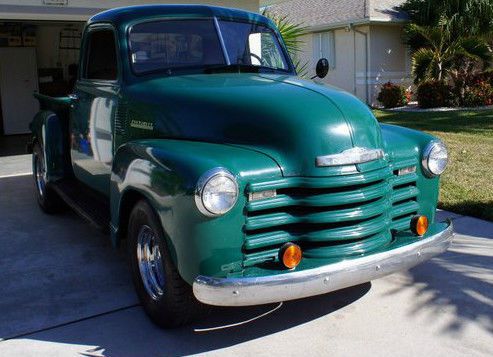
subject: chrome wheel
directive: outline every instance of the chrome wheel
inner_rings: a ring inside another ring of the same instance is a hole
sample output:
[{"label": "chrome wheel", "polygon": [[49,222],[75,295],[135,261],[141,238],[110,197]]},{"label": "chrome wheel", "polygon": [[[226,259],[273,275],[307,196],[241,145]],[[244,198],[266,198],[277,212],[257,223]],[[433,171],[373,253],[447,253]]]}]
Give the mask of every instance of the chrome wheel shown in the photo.
[{"label": "chrome wheel", "polygon": [[39,195],[43,197],[45,196],[46,188],[46,184],[45,180],[46,170],[43,157],[38,153],[35,153],[34,158],[34,171],[36,186],[38,190]]},{"label": "chrome wheel", "polygon": [[150,227],[144,224],[140,229],[137,239],[137,259],[140,273],[143,284],[147,292],[152,299],[156,300],[164,294],[165,280],[164,270],[162,263],[160,250],[156,235]]}]

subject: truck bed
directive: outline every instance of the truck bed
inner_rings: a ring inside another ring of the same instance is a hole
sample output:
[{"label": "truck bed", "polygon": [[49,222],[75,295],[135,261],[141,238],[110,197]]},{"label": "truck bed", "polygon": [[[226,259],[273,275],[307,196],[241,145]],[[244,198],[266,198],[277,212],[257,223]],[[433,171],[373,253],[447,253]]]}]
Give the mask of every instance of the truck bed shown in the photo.
[{"label": "truck bed", "polygon": [[67,110],[71,103],[71,98],[67,96],[61,97],[53,97],[45,95],[35,92],[34,97],[39,100],[40,106],[40,110],[50,110],[54,112],[59,113]]}]

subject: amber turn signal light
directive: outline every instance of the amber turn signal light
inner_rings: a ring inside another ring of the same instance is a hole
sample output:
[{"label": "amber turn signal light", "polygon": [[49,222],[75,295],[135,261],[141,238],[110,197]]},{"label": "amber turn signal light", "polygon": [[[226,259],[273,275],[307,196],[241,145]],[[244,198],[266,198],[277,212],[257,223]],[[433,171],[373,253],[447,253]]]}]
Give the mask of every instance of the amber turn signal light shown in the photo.
[{"label": "amber turn signal light", "polygon": [[415,234],[422,236],[427,232],[429,223],[428,222],[428,218],[425,216],[415,216],[411,221],[411,231]]},{"label": "amber turn signal light", "polygon": [[302,252],[301,248],[297,245],[293,243],[285,243],[281,248],[279,252],[279,260],[286,268],[291,269],[295,268],[301,262],[302,256]]}]

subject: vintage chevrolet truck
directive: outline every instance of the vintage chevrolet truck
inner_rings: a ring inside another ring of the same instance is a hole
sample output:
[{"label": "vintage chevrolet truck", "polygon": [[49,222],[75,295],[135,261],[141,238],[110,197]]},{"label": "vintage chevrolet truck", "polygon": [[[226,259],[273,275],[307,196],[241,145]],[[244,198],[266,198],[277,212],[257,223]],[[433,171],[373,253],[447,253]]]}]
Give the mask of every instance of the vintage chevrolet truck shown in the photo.
[{"label": "vintage chevrolet truck", "polygon": [[[89,20],[83,34],[79,72],[72,95],[54,98],[36,94],[42,108],[31,123],[34,179],[38,204],[49,214],[68,206],[97,226],[110,233],[113,244],[126,243],[136,291],[147,313],[158,325],[169,327],[185,324],[207,305],[236,306],[263,304],[312,296],[359,284],[414,266],[446,250],[454,234],[451,222],[435,222],[440,177],[448,161],[446,146],[431,135],[396,126],[379,124],[368,107],[352,95],[335,88],[298,78],[279,32],[271,20],[257,14],[212,6],[157,5],[120,8],[100,13]],[[319,76],[326,74],[327,60],[319,62]]]}]

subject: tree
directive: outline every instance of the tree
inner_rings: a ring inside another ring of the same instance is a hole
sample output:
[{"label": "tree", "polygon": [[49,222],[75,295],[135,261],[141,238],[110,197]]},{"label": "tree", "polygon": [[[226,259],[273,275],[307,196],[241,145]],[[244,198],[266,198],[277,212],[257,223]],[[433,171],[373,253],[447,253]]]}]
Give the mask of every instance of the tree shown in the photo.
[{"label": "tree", "polygon": [[425,80],[436,80],[441,81],[457,73],[468,74],[463,73],[466,68],[470,73],[475,69],[479,68],[483,69],[490,64],[491,56],[491,50],[486,40],[478,36],[462,37],[464,36],[453,37],[446,20],[442,20],[441,24],[437,26],[421,26],[414,24],[407,25],[407,33],[412,34],[414,38],[421,37],[421,46],[413,51],[412,56],[412,69],[416,84]]},{"label": "tree", "polygon": [[[454,38],[463,36],[467,37],[474,36],[479,36],[491,39],[493,31],[493,0],[408,0],[398,8],[408,13],[410,23],[420,26],[427,26],[431,27],[440,26],[445,19],[447,22],[447,29]],[[415,37],[409,37],[406,39],[412,50],[415,50],[421,47],[419,34]]]},{"label": "tree", "polygon": [[417,84],[425,80],[446,81],[452,84],[459,102],[463,101],[465,91],[474,76],[491,65],[492,53],[489,44],[493,38],[493,0],[408,0],[398,8],[407,12],[410,20],[404,29],[404,40],[411,50],[412,62],[412,71]]},{"label": "tree", "polygon": [[307,28],[303,24],[291,22],[287,16],[282,16],[271,13],[265,8],[262,12],[263,15],[271,19],[279,30],[286,46],[286,48],[294,64],[297,72],[300,77],[304,77],[307,73],[308,63],[303,63],[297,58],[302,51],[302,45],[303,43],[302,36],[306,34]]}]

